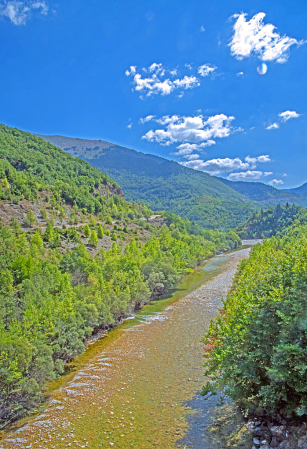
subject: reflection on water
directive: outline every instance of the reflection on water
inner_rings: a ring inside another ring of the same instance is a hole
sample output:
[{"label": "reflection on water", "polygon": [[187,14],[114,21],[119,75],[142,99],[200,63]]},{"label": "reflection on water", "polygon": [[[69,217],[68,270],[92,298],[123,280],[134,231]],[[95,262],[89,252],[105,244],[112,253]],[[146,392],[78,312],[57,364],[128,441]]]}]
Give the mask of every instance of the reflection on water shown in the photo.
[{"label": "reflection on water", "polygon": [[[203,384],[202,347],[200,339],[204,329],[215,315],[222,299],[226,294],[239,261],[248,256],[249,249],[215,257],[184,278],[176,290],[170,294],[147,305],[131,319],[127,320],[91,346],[72,366],[71,372],[53,384],[52,400],[44,411],[17,432],[11,434],[1,442],[3,448],[23,447],[44,448],[90,447],[94,449],[102,447],[127,448],[151,448],[172,449],[176,447],[216,449],[222,449],[226,440],[219,429],[227,429],[232,411],[225,412],[225,404],[216,411],[215,398],[205,402],[198,394]],[[213,423],[223,422],[216,431]]]}]

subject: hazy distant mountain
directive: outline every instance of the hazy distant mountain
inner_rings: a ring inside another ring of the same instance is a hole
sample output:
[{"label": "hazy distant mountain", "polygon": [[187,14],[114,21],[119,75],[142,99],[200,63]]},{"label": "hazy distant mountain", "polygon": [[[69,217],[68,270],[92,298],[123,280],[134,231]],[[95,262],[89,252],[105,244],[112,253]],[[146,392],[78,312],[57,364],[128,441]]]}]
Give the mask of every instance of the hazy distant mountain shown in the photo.
[{"label": "hazy distant mountain", "polygon": [[[287,203],[294,204],[300,206],[304,208],[307,207],[307,200],[299,195],[300,192],[296,192],[297,189],[281,190],[275,188],[271,186],[258,182],[230,181],[222,178],[218,178],[221,182],[247,197],[256,204],[266,207],[272,206],[278,204],[278,203],[282,205]],[[307,183],[305,186],[307,196]]]},{"label": "hazy distant mountain", "polygon": [[[47,136],[39,135],[44,139],[59,147],[74,156],[82,158],[114,179],[121,187],[125,196],[128,201],[142,201],[154,210],[170,210],[207,228],[226,229],[235,227],[240,223],[246,220],[257,207],[289,202],[307,207],[307,202],[300,195],[288,194],[267,186],[276,196],[263,191],[263,198],[249,198],[249,183],[241,183],[246,185],[246,193],[242,192],[224,180],[212,176],[206,173],[185,167],[175,162],[156,156],[142,153],[104,141],[69,138],[61,136]],[[254,183],[263,186],[261,183]]]},{"label": "hazy distant mountain", "polygon": [[296,188],[288,189],[284,189],[284,191],[292,193],[295,193],[300,195],[304,197],[307,196],[307,182],[302,185]]}]

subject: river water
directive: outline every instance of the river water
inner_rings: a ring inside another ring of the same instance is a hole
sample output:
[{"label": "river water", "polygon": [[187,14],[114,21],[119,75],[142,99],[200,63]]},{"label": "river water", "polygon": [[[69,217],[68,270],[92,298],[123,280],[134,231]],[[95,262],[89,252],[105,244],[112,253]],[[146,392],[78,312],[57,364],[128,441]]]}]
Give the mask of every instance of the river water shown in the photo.
[{"label": "river water", "polygon": [[244,448],[251,447],[242,441],[243,426],[232,404],[219,398],[213,397],[205,401],[199,394],[204,382],[202,362],[203,347],[201,339],[204,330],[215,316],[230,286],[239,262],[249,255],[250,247],[258,241],[245,241],[243,249],[214,257],[183,279],[176,290],[167,296],[149,304],[136,314],[135,318],[128,320],[91,345],[85,353],[70,366],[70,372],[49,387],[52,391],[50,400],[42,411],[26,421],[22,427],[7,434],[0,442],[0,448],[93,448],[149,448],[172,449],[176,448],[219,449],[230,447]]}]

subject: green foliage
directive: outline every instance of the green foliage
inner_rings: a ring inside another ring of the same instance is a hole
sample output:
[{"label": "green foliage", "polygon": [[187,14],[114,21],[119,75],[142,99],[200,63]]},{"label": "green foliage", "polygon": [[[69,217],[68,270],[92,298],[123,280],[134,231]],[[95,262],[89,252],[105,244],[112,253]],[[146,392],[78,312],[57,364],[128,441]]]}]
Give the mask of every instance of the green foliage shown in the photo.
[{"label": "green foliage", "polygon": [[91,233],[91,231],[89,225],[87,224],[84,228],[84,233],[85,237],[89,238]]},{"label": "green foliage", "polygon": [[[50,202],[53,208],[59,208],[61,200],[84,209],[90,213],[101,213],[103,199],[110,185],[119,190],[119,186],[106,175],[82,160],[76,159],[45,141],[31,134],[15,129],[0,125],[0,177],[7,187],[1,192],[2,199],[24,198],[34,201],[37,197],[39,190],[49,190],[53,192]],[[96,190],[104,194],[92,196]]]},{"label": "green foliage", "polygon": [[35,225],[36,220],[35,216],[32,211],[31,208],[27,214],[26,218],[24,220],[24,225],[27,226],[31,227]]},{"label": "green foliage", "polygon": [[111,235],[111,240],[116,241],[118,240],[116,239],[118,239],[116,234],[114,231]]},{"label": "green foliage", "polygon": [[238,234],[243,238],[255,238],[270,237],[281,233],[297,219],[303,213],[303,209],[298,206],[287,204],[283,206],[278,205],[269,207],[266,211],[261,210],[253,213],[252,215],[244,224],[240,225],[237,229]]},{"label": "green foliage", "polygon": [[205,386],[205,392],[226,387],[227,394],[239,403],[245,411],[264,409],[269,414],[279,413],[289,416],[298,416],[307,415],[307,385],[306,381],[307,365],[307,311],[306,298],[307,268],[307,224],[294,223],[285,233],[284,237],[273,237],[254,247],[250,257],[241,263],[231,290],[217,319],[212,322],[204,338],[206,344],[205,353],[207,372],[214,384]]},{"label": "green foliage", "polygon": [[98,244],[98,237],[95,231],[93,230],[90,235],[88,242],[89,244],[95,246],[95,248]]},{"label": "green foliage", "polygon": [[103,238],[104,234],[103,228],[102,228],[101,224],[99,224],[98,231],[98,238],[101,239]]},{"label": "green foliage", "polygon": [[106,235],[110,237],[111,235],[110,230],[106,230]]}]

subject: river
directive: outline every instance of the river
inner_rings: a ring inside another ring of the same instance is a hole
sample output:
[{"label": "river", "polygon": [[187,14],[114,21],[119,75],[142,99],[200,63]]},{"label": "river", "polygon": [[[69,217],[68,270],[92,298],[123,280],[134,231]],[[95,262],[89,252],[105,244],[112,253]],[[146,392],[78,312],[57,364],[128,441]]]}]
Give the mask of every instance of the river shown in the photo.
[{"label": "river", "polygon": [[166,297],[148,304],[131,319],[127,320],[91,345],[84,354],[70,365],[68,373],[50,386],[51,398],[44,408],[31,418],[24,421],[22,426],[13,430],[0,441],[0,449],[23,448],[101,448],[144,449],[157,447],[161,449],[187,448],[200,449],[221,449],[228,447],[247,448],[252,446],[244,442],[244,426],[231,402],[215,397],[205,400],[199,394],[204,382],[202,362],[203,346],[201,339],[204,330],[215,315],[230,286],[239,262],[249,255],[250,247],[258,241],[245,241],[242,249],[214,257],[183,278],[177,289]]}]

